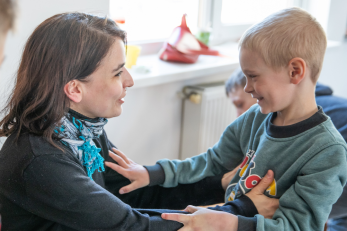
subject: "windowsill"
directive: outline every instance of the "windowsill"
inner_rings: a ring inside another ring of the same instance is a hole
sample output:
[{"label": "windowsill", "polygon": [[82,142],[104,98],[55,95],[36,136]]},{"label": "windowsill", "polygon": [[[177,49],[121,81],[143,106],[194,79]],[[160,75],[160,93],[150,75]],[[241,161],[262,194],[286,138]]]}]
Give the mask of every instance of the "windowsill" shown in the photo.
[{"label": "windowsill", "polygon": [[[143,66],[150,67],[151,72],[144,74],[137,73],[130,69],[130,71],[135,83],[134,88],[139,88],[153,86],[168,83],[187,80],[221,73],[230,72],[230,73],[239,66],[238,53],[238,43],[229,43],[212,47],[212,49],[216,49],[222,54],[228,56],[228,58],[224,57],[209,56],[201,55],[196,63],[192,64],[187,64],[168,62],[160,60],[157,54],[140,56],[137,61],[137,66]],[[328,41],[328,49],[340,46],[341,42],[332,41]]]}]

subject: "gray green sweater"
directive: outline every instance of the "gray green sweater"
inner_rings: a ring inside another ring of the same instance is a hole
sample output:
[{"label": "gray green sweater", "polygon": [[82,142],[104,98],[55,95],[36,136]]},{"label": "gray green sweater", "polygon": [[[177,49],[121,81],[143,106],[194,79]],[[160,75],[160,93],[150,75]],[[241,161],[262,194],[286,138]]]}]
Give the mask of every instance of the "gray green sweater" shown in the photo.
[{"label": "gray green sweater", "polygon": [[247,218],[239,216],[239,230],[251,230],[244,227],[256,227],[257,231],[302,230],[323,230],[332,207],[341,194],[347,179],[347,147],[343,138],[335,128],[329,117],[325,115],[320,106],[318,112],[308,119],[289,126],[276,126],[271,123],[276,116],[276,112],[265,116],[260,111],[259,105],[255,105],[226,128],[219,141],[205,153],[183,160],[171,160],[165,159],[158,161],[156,166],[148,167],[151,179],[151,185],[161,183],[165,187],[174,187],[180,183],[185,184],[193,183],[210,176],[221,174],[233,169],[242,163],[241,167],[230,183],[226,192],[226,201],[234,200],[250,191],[271,168],[275,174],[275,180],[265,193],[270,197],[279,198],[280,205],[272,219],[265,219],[262,215],[257,215],[253,218]]}]

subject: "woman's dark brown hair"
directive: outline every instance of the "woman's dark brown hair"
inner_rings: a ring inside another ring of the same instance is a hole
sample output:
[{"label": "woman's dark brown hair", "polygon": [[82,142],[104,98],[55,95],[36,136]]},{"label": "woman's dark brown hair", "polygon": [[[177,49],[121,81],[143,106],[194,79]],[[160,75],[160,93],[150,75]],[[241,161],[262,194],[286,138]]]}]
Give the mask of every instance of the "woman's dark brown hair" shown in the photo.
[{"label": "woman's dark brown hair", "polygon": [[22,131],[42,136],[54,145],[53,138],[53,130],[55,126],[69,109],[69,100],[65,94],[63,88],[70,81],[75,79],[86,82],[86,78],[96,70],[101,61],[107,54],[111,46],[117,38],[126,43],[126,33],[118,28],[115,22],[105,17],[100,17],[82,13],[65,13],[56,15],[46,20],[37,27],[26,43],[17,75],[15,87],[9,98],[6,106],[3,110],[3,114],[6,115],[0,122],[0,136],[9,136],[15,132],[17,139]]}]

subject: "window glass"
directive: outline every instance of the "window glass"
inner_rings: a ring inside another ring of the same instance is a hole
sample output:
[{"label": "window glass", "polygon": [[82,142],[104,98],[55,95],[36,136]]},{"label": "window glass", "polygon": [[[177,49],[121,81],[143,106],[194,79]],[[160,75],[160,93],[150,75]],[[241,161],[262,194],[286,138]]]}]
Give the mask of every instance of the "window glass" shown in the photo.
[{"label": "window glass", "polygon": [[192,30],[193,34],[196,31],[198,18],[199,0],[120,0],[110,0],[110,17],[120,23],[124,22],[125,23],[120,25],[127,31],[128,37],[128,41],[135,41],[152,40],[168,38],[175,27],[180,25],[183,14],[187,14],[187,21],[188,27]]},{"label": "window glass", "polygon": [[221,21],[224,24],[252,24],[258,21],[260,21],[264,18],[273,13],[280,10],[294,5],[294,0],[241,0],[243,1],[237,0],[223,0],[222,4]]}]

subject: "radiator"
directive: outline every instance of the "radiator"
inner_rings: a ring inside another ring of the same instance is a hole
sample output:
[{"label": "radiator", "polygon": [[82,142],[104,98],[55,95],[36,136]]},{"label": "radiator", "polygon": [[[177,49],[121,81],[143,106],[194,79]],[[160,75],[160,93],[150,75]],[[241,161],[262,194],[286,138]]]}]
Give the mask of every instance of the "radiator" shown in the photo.
[{"label": "radiator", "polygon": [[180,158],[183,159],[194,156],[207,151],[208,148],[213,146],[219,139],[225,129],[230,123],[236,119],[236,108],[232,105],[230,101],[226,96],[225,91],[224,82],[218,82],[220,83],[215,83],[192,86],[188,86],[183,89],[181,96],[184,96],[183,105],[180,150]]}]

